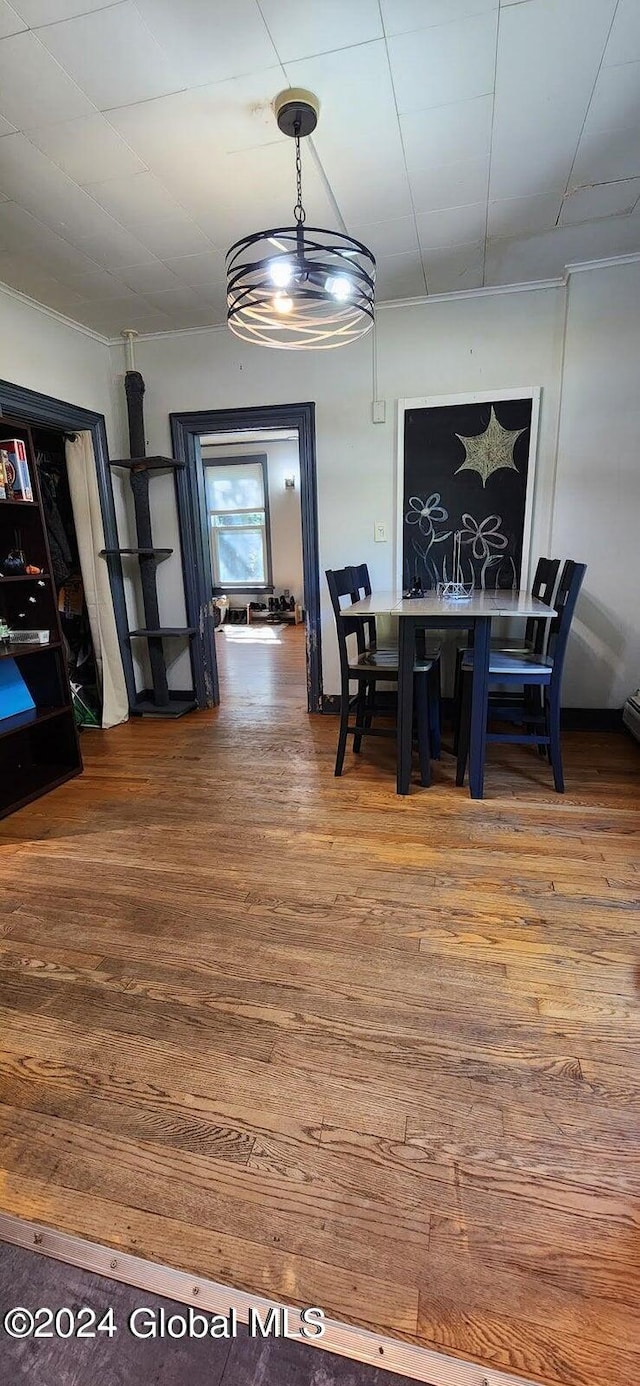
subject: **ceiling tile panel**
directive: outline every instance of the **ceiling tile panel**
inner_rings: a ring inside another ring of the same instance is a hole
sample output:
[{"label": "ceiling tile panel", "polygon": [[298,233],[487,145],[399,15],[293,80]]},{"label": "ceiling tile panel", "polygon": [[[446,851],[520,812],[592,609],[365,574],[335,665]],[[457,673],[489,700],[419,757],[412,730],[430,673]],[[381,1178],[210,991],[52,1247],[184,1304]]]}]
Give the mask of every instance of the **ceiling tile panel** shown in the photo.
[{"label": "ceiling tile panel", "polygon": [[[276,63],[278,58],[256,0],[235,0],[231,3],[213,3],[209,0],[137,0],[137,7],[158,43],[179,67],[186,87],[221,81],[239,75],[258,72]],[[300,10],[313,7],[298,6]]]},{"label": "ceiling tile panel", "polygon": [[299,0],[261,0],[260,7],[281,61],[286,62],[364,43],[382,37],[383,31],[378,0],[322,0],[322,4],[301,4]]},{"label": "ceiling tile panel", "polygon": [[634,207],[640,195],[640,177],[632,179],[617,181],[578,189],[564,199],[560,216],[560,225],[569,225],[593,220],[597,218],[615,216],[630,212]]},{"label": "ceiling tile panel", "polygon": [[224,255],[219,251],[211,251],[185,257],[167,258],[165,262],[168,267],[182,283],[196,287],[203,285],[224,283],[225,279],[225,266]]},{"label": "ceiling tile panel", "polygon": [[488,158],[411,171],[410,183],[415,210],[419,213],[486,201],[489,173],[489,162]]},{"label": "ceiling tile panel", "polygon": [[113,218],[130,231],[157,256],[194,254],[210,247],[207,237],[153,174],[146,172],[123,178],[112,179],[88,186],[88,191]]},{"label": "ceiling tile panel", "polygon": [[499,0],[380,0],[386,35],[392,36],[424,28],[436,26],[449,22],[497,10]]},{"label": "ceiling tile panel", "polygon": [[537,0],[533,3],[509,6],[501,15],[497,71],[490,195],[491,200],[564,191],[603,53],[608,29],[615,7],[615,0]]},{"label": "ceiling tile panel", "polygon": [[95,266],[88,254],[70,243],[12,201],[0,203],[0,249],[32,258],[39,267],[57,278],[66,273],[78,274],[91,271]]},{"label": "ceiling tile panel", "polygon": [[488,158],[490,150],[493,98],[489,95],[400,116],[400,122],[407,164],[409,172],[462,161]]},{"label": "ceiling tile panel", "polygon": [[411,253],[419,256],[419,249],[414,216],[371,223],[349,225],[350,234],[367,245],[377,258],[390,257]]},{"label": "ceiling tile panel", "polygon": [[100,8],[101,4],[105,8],[110,0],[15,0],[14,7],[30,28],[36,28],[48,25],[87,13]]},{"label": "ceiling tile panel", "polygon": [[479,242],[484,238],[486,218],[486,203],[482,202],[417,215],[418,234],[422,250]]},{"label": "ceiling tile panel", "polygon": [[33,33],[26,32],[0,40],[0,113],[17,128],[22,129],[50,122],[70,119],[93,113],[94,109],[86,96],[46,50]]},{"label": "ceiling tile panel", "polygon": [[9,122],[4,117],[0,116],[0,138],[1,138],[10,133],[16,133],[16,127]]},{"label": "ceiling tile panel", "polygon": [[105,214],[100,230],[78,242],[80,250],[88,257],[106,269],[116,271],[123,266],[149,263],[157,258],[149,247],[145,245],[127,229],[122,226]]},{"label": "ceiling tile panel", "polygon": [[118,277],[120,281],[133,291],[149,298],[150,294],[178,290],[181,286],[178,278],[161,260],[157,259],[146,264],[127,267],[121,267],[118,271]]},{"label": "ceiling tile panel", "polygon": [[25,135],[18,133],[0,140],[0,188],[5,194],[59,234],[74,243],[100,232],[109,219],[96,200],[69,178],[31,143]]},{"label": "ceiling tile panel", "polygon": [[80,184],[84,184],[128,174],[133,174],[145,171],[145,164],[116,132],[101,113],[96,113],[77,120],[41,126],[28,132],[29,140],[69,177]]},{"label": "ceiling tile panel", "polygon": [[103,110],[149,99],[181,88],[185,84],[175,57],[162,49],[153,37],[132,0],[38,30],[38,38],[95,105]]},{"label": "ceiling tile panel", "polygon": [[488,13],[389,39],[389,53],[398,107],[401,114],[488,94],[493,91],[496,40],[497,10]]},{"label": "ceiling tile panel", "polygon": [[483,282],[483,264],[484,246],[483,242],[473,242],[455,247],[443,247],[426,251],[423,255],[423,260],[429,294],[461,291],[481,287]]},{"label": "ceiling tile panel", "polygon": [[79,274],[72,272],[60,272],[58,277],[61,283],[75,291],[85,300],[101,300],[111,298],[121,298],[124,292],[128,292],[131,286],[102,268],[97,267]]},{"label": "ceiling tile panel", "polygon": [[605,64],[623,64],[633,61],[640,61],[640,7],[636,0],[619,0],[605,54]]},{"label": "ceiling tile panel", "polygon": [[529,235],[555,228],[563,199],[558,194],[528,197],[513,198],[496,201],[489,203],[488,231],[489,237],[512,237],[518,235]]},{"label": "ceiling tile panel", "polygon": [[424,295],[426,291],[425,277],[419,252],[408,253],[382,257],[377,264],[377,282],[376,297],[379,302],[390,301],[394,299]]},{"label": "ceiling tile panel", "polygon": [[314,137],[314,145],[342,215],[350,225],[411,215],[412,207],[385,44],[381,41],[287,65],[286,72],[292,85],[310,88],[321,96],[322,103],[320,123]]},{"label": "ceiling tile panel", "polygon": [[590,184],[596,184],[631,178],[640,175],[640,141],[637,124],[628,129],[611,131],[599,131],[589,136],[585,135],[581,141],[570,178],[570,189]]},{"label": "ceiling tile panel", "polygon": [[598,76],[586,118],[583,136],[588,138],[592,133],[602,130],[611,130],[628,128],[635,124],[640,132],[640,62],[635,61],[616,67],[602,67]]},{"label": "ceiling tile panel", "polygon": [[26,24],[13,7],[4,0],[0,1],[0,38],[2,38],[19,33],[27,28]]}]

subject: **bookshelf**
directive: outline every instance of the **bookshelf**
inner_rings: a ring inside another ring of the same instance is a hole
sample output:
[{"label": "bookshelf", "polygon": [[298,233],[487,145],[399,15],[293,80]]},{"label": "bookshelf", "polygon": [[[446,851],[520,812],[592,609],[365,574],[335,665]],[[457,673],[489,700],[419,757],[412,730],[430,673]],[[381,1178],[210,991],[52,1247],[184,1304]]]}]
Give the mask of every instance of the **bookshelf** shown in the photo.
[{"label": "bookshelf", "polygon": [[[18,420],[3,415],[0,419],[0,449],[3,439],[18,438],[24,442],[34,501],[0,499],[0,570],[10,550],[22,549],[27,563],[42,570],[40,574],[12,573],[0,576],[0,618],[13,630],[48,630],[48,643],[0,642],[0,817],[5,816],[82,772],[82,760],[74,718],[57,607],[55,587],[50,578],[50,558],[44,514],[30,429]],[[33,705],[22,710],[8,712],[7,674],[24,690]]]}]

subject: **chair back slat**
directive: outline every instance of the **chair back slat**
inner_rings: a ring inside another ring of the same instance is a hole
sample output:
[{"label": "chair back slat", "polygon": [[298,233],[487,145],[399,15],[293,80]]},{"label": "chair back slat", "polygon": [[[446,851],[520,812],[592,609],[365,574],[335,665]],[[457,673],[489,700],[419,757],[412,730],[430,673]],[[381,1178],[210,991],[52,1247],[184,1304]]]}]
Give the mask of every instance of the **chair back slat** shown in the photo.
[{"label": "chair back slat", "polygon": [[[531,590],[533,596],[549,605],[553,605],[553,598],[560,564],[560,560],[540,557],[537,564]],[[527,620],[525,631],[525,640],[532,646],[534,653],[543,655],[550,621],[549,617],[532,617]]]},{"label": "chair back slat", "polygon": [[565,655],[575,608],[587,567],[585,563],[577,563],[572,560],[565,560],[554,599],[557,614],[551,621],[548,651],[553,660],[552,675],[552,683],[559,685],[562,679]]},{"label": "chair back slat", "polygon": [[358,653],[364,653],[366,646],[362,618],[357,616],[351,617],[342,615],[341,598],[349,597],[348,605],[352,605],[358,598],[357,588],[354,588],[355,576],[352,566],[337,570],[326,570],[325,574],[335,618],[341,668],[344,675],[349,665],[347,642],[349,636],[356,635]]},{"label": "chair back slat", "polygon": [[[351,569],[354,580],[354,600],[370,596],[372,592],[369,570],[366,562],[357,565],[353,565]],[[377,643],[377,629],[375,615],[360,618],[369,646],[375,647]]]}]

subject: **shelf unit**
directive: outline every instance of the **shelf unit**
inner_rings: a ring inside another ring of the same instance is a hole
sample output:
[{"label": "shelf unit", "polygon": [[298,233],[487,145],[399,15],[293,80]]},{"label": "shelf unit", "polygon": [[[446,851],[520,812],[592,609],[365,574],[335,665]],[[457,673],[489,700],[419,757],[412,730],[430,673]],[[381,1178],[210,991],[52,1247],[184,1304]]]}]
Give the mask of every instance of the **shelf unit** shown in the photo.
[{"label": "shelf unit", "polygon": [[151,671],[152,688],[139,693],[130,711],[135,715],[178,718],[197,707],[196,696],[175,695],[168,687],[164,640],[180,638],[190,640],[198,633],[195,627],[162,626],[160,619],[157,585],[157,567],[174,553],[171,548],[159,548],[153,544],[149,492],[149,477],[176,472],[184,463],[172,458],[156,455],[110,460],[110,467],[128,471],[134,500],[138,547],[106,548],[100,553],[108,562],[128,556],[138,559],[145,621],[144,626],[128,630],[128,639],[138,638],[146,640]]},{"label": "shelf unit", "polygon": [[7,815],[82,772],[82,762],[64,656],[55,589],[50,577],[50,556],[31,431],[22,423],[5,415],[0,418],[0,447],[2,438],[19,437],[24,441],[34,495],[34,501],[0,500],[0,560],[15,546],[24,550],[27,562],[42,569],[41,574],[0,576],[0,615],[12,629],[48,629],[50,636],[48,644],[14,643],[0,648],[0,660],[13,659],[36,707],[10,716],[0,716],[0,818]]}]

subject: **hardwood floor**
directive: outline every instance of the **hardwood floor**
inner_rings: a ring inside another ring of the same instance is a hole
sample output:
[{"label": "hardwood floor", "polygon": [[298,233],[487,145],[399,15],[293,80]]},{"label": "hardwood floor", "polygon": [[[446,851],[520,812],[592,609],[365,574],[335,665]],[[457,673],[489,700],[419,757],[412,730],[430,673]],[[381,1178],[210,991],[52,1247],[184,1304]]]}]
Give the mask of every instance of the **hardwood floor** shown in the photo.
[{"label": "hardwood floor", "polygon": [[637,1315],[640,1262],[638,866],[639,749],[624,735],[566,736],[567,795],[555,795],[545,763],[522,749],[491,747],[485,802],[455,788],[452,757],[435,766],[432,789],[395,796],[392,742],[371,740],[334,781],[336,720],[305,714],[302,629],[256,640],[220,637],[223,707],[170,724],[145,721],[82,736],[86,774],[0,824],[0,1209],[251,1291],[296,1303],[320,1304],[330,1316],[561,1386],[634,1386],[640,1379]]}]

